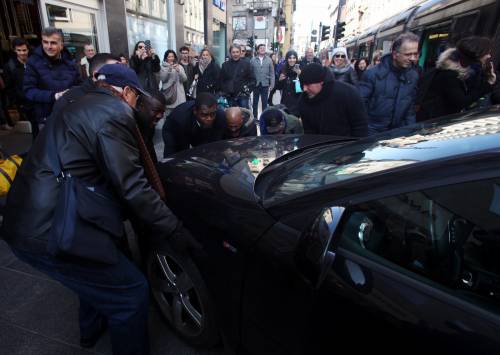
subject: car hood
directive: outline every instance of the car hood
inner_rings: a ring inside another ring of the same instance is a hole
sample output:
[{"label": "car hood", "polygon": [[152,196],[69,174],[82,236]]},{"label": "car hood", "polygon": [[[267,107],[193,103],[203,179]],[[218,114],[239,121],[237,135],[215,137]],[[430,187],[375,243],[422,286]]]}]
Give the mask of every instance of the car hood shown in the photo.
[{"label": "car hood", "polygon": [[249,177],[249,180],[253,181],[263,168],[276,159],[293,151],[310,146],[340,140],[346,140],[344,138],[322,135],[267,135],[265,136],[240,138],[220,141],[204,145],[180,152],[168,158],[162,160],[161,163],[165,163],[173,160],[183,160],[196,162],[217,169],[227,170],[227,172],[240,173]]}]

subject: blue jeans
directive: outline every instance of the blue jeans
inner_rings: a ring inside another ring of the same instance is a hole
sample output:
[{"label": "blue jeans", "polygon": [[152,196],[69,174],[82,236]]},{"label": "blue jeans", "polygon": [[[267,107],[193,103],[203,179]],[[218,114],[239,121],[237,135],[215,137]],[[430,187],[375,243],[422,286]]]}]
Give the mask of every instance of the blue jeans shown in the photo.
[{"label": "blue jeans", "polygon": [[254,90],[253,93],[253,114],[256,119],[258,119],[258,110],[259,96],[262,102],[262,111],[263,111],[267,108],[268,102],[268,95],[269,87],[267,86],[265,87],[259,84]]},{"label": "blue jeans", "polygon": [[230,107],[241,107],[249,109],[249,97],[247,96],[237,96],[233,98],[228,98],[228,102]]},{"label": "blue jeans", "polygon": [[13,252],[18,258],[63,284],[78,295],[80,302],[79,319],[81,336],[88,337],[96,333],[103,318],[107,319],[110,336],[114,355],[149,355],[148,318],[149,296],[149,287],[144,275],[121,253],[117,265],[79,264],[56,258],[46,254],[36,254],[18,250],[13,248]]}]

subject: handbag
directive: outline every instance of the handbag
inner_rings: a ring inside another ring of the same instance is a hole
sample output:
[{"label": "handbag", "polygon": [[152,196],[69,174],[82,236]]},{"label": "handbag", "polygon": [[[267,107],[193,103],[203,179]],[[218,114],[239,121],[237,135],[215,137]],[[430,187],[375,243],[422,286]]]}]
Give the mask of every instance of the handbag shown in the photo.
[{"label": "handbag", "polygon": [[164,90],[162,90],[164,97],[165,97],[166,105],[171,105],[175,103],[177,99],[177,86],[175,82],[174,83]]},{"label": "handbag", "polygon": [[[57,257],[74,257],[104,264],[116,264],[119,260],[119,253],[114,240],[123,237],[124,231],[122,209],[118,200],[104,186],[91,186],[65,172],[56,149],[56,142],[53,138],[49,143],[49,151],[51,167],[59,185],[58,197],[54,212],[47,248],[48,253]],[[53,125],[44,129],[54,129]]]},{"label": "handbag", "polygon": [[197,91],[197,89],[198,79],[194,79],[190,87],[188,92],[187,97],[191,99],[196,99]]},{"label": "handbag", "polygon": [[4,159],[0,159],[0,197],[6,196],[10,188],[16,175],[17,171],[21,164],[22,158],[18,155],[12,155]]}]

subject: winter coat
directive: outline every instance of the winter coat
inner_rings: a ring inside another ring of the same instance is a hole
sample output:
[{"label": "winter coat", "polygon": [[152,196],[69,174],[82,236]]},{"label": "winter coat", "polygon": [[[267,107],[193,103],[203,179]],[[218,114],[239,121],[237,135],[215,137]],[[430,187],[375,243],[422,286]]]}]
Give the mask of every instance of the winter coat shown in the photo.
[{"label": "winter coat", "polygon": [[164,149],[164,158],[176,152],[188,149],[192,146],[196,146],[216,141],[223,139],[226,127],[226,121],[224,111],[217,108],[216,116],[212,128],[208,129],[202,129],[199,124],[194,114],[194,109],[195,101],[191,100],[184,103],[175,108],[166,119],[162,131],[163,138],[165,146]]},{"label": "winter coat", "polygon": [[251,62],[254,75],[255,76],[256,86],[260,85],[263,87],[274,87],[275,82],[275,78],[274,65],[270,57],[266,56],[263,57],[262,64],[258,56],[251,58]]},{"label": "winter coat", "polygon": [[432,75],[431,82],[426,89],[422,85],[419,89],[419,96],[422,100],[418,114],[419,121],[442,116],[459,112],[467,108],[478,100],[484,95],[492,91],[494,87],[488,83],[481,71],[474,73],[472,69],[463,67],[453,58],[456,48],[449,48],[440,55],[436,65],[436,69],[424,75],[424,81],[426,75]]},{"label": "winter coat", "polygon": [[196,65],[194,69],[194,74],[198,76],[197,93],[206,92],[210,93],[215,94],[219,92],[219,83],[220,69],[218,65],[212,60],[209,65],[205,69],[202,74],[199,68],[199,64]]},{"label": "winter coat", "polygon": [[55,143],[64,170],[90,186],[106,186],[110,193],[114,194],[124,209],[146,224],[151,228],[151,237],[162,238],[171,234],[178,226],[178,221],[149,183],[144,172],[134,131],[136,126],[133,109],[106,89],[96,88],[75,101],[70,102],[55,113],[44,130],[42,130],[18,172],[8,195],[4,217],[2,234],[8,243],[19,249],[34,252],[45,252],[60,188],[50,167],[48,152],[49,143],[54,143],[51,134],[55,134]]},{"label": "winter coat", "polygon": [[187,94],[188,93],[192,83],[194,79],[194,66],[190,63],[186,64],[182,64],[179,60],[179,65],[183,68],[187,78],[183,83],[184,88],[184,92]]},{"label": "winter coat", "polygon": [[368,135],[367,115],[358,90],[351,85],[334,80],[332,75],[329,70],[326,70],[326,77],[321,91],[311,99],[306,93],[302,93],[298,106],[300,115],[305,133],[320,134],[326,134],[340,136],[347,136],[362,137]]},{"label": "winter coat", "polygon": [[251,64],[249,60],[241,60],[235,61],[231,59],[230,60],[222,64],[222,68],[220,74],[220,87],[222,92],[230,97],[245,96],[249,96],[255,87],[256,83],[255,76]]},{"label": "winter coat", "polygon": [[224,134],[224,139],[233,139],[247,137],[257,136],[257,130],[256,121],[251,110],[244,108],[240,108],[242,112],[243,121],[243,125],[240,129],[240,135],[237,137],[233,137],[227,129]]},{"label": "winter coat", "polygon": [[286,78],[283,80],[278,80],[276,83],[276,88],[281,91],[281,99],[280,103],[286,106],[289,112],[297,116],[299,115],[298,104],[301,94],[296,92],[296,85],[297,73],[286,65]]},{"label": "winter coat", "polygon": [[7,93],[9,100],[9,104],[21,105],[25,106],[28,102],[26,98],[23,90],[23,86],[25,69],[25,65],[15,58],[11,58],[7,63],[4,69],[5,79],[5,86],[6,84],[5,92]]},{"label": "winter coat", "polygon": [[317,57],[313,57],[313,60],[310,62],[307,61],[306,58],[303,58],[299,63],[301,71],[307,65],[313,63],[321,64],[321,62]]},{"label": "winter coat", "polygon": [[417,69],[413,67],[406,69],[399,69],[393,66],[392,61],[392,56],[389,54],[383,57],[380,64],[372,68],[365,71],[362,80],[359,84],[359,90],[368,113],[369,125],[369,133],[372,134],[415,123],[415,104],[417,85],[419,77]]},{"label": "winter coat", "polygon": [[35,49],[30,57],[29,57],[24,75],[23,90],[26,98],[34,104],[35,117],[38,123],[44,123],[46,119],[50,114],[55,101],[55,94],[80,83],[79,73],[76,65],[65,51],[61,52],[61,57],[57,59],[53,60],[46,56],[41,46]]},{"label": "winter coat", "polygon": [[159,76],[161,84],[161,91],[164,92],[173,85],[177,86],[176,87],[176,99],[173,103],[165,105],[167,109],[172,109],[185,102],[186,101],[186,97],[184,89],[184,83],[187,79],[187,77],[182,66],[180,65],[178,66],[179,70],[178,73],[169,63],[163,62]]},{"label": "winter coat", "polygon": [[358,86],[358,80],[357,75],[354,69],[349,65],[346,67],[340,69],[336,67],[332,65],[329,67],[333,75],[335,80],[344,82],[352,85],[356,87]]},{"label": "winter coat", "polygon": [[152,94],[157,93],[159,88],[157,76],[161,69],[160,58],[156,55],[142,59],[135,55],[133,55],[129,61],[129,65],[136,73],[143,88],[148,92]]}]

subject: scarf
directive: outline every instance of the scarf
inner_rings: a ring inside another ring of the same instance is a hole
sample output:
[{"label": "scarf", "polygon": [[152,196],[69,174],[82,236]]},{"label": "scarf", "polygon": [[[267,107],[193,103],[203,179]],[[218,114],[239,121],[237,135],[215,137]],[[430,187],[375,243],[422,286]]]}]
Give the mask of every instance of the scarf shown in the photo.
[{"label": "scarf", "polygon": [[205,70],[211,62],[211,58],[201,58],[199,62],[199,69],[201,74],[203,74]]}]

